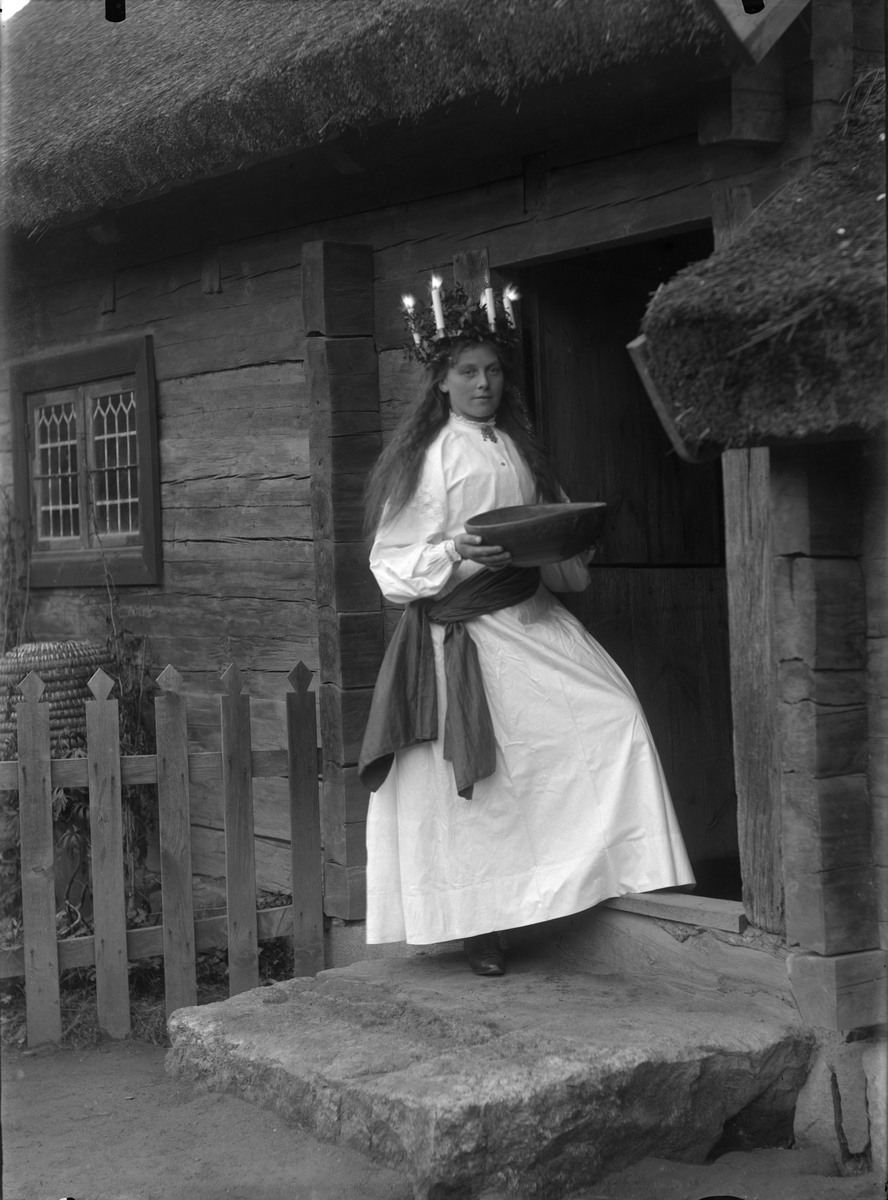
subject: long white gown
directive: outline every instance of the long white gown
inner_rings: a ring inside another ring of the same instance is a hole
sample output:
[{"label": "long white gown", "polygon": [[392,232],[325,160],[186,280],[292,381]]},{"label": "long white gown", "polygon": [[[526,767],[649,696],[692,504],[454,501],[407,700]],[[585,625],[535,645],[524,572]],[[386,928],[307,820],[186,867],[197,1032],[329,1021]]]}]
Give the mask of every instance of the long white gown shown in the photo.
[{"label": "long white gown", "polygon": [[[433,943],[531,924],[581,911],[615,895],[692,883],[693,876],[649,728],[632,687],[615,662],[548,590],[581,590],[590,582],[587,568],[579,559],[541,569],[544,582],[531,600],[472,620],[467,627],[476,644],[497,743],[496,774],[475,784],[471,801],[458,797],[451,766],[442,756],[446,696],[443,672],[443,625],[433,625],[438,687],[439,740],[398,752],[386,781],[371,797],[367,823],[367,942]],[[498,429],[495,442],[483,438],[480,425],[452,416],[428,451],[416,493],[401,514],[381,524],[371,552],[371,568],[385,597],[400,604],[446,592],[481,566],[466,561],[454,566],[443,546],[477,512],[534,501],[533,477],[510,438]]]}]

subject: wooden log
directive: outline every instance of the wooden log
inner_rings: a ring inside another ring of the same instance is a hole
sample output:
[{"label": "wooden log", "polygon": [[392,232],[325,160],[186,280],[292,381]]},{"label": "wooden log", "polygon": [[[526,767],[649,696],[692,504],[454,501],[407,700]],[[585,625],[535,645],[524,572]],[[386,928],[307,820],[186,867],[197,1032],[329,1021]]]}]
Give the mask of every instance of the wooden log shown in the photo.
[{"label": "wooden log", "polygon": [[363,920],[366,916],[366,868],[362,866],[347,866],[325,861],[324,872],[324,911],[329,916],[349,920]]},{"label": "wooden log", "polygon": [[330,813],[325,810],[324,831],[324,849],[326,862],[348,866],[366,866],[367,860],[366,835],[366,822],[344,823],[336,821]]},{"label": "wooden log", "polygon": [[91,864],[96,955],[96,987],[98,1024],[103,1033],[114,1038],[124,1038],[131,1033],[127,966],[122,812],[118,700],[108,698],[114,682],[100,669],[91,678],[88,685],[95,699],[85,702],[91,845]]},{"label": "wooden log", "polygon": [[372,334],[374,314],[373,301],[373,246],[329,241],[305,242],[302,248],[303,317],[306,333],[334,337],[347,337]]},{"label": "wooden log", "polygon": [[306,341],[306,360],[308,387],[313,407],[326,407],[333,413],[361,411],[377,412],[379,405],[377,356],[372,338],[366,337],[336,339],[313,337]]},{"label": "wooden log", "polygon": [[320,688],[320,711],[322,738],[325,759],[343,766],[357,763],[372,699],[372,688],[345,690],[333,684],[322,684]]},{"label": "wooden log", "polygon": [[810,11],[810,50],[812,66],[811,117],[811,132],[815,139],[824,137],[841,117],[845,98],[853,85],[854,67],[854,0],[812,0]]},{"label": "wooden log", "polygon": [[56,938],[52,804],[50,772],[50,711],[48,703],[39,703],[45,685],[33,670],[18,687],[26,699],[17,705],[19,817],[22,890],[22,915],[25,944],[23,971],[25,978],[27,1035],[29,1048],[60,1041],[62,1037]]},{"label": "wooden log", "polygon": [[784,90],[784,70],[782,46],[778,44],[755,66],[742,65],[729,77],[716,80],[704,88],[698,117],[698,138],[701,145],[721,143],[764,144],[779,144],[784,140],[786,125]]},{"label": "wooden log", "polygon": [[225,848],[228,937],[229,989],[231,997],[259,985],[256,913],[256,878],[252,800],[250,730],[250,699],[241,694],[242,680],[237,667],[231,664],[221,676],[225,693],[220,697],[222,749],[222,781],[225,811]]},{"label": "wooden log", "polygon": [[180,694],[181,676],[169,664],[158,677],[159,692],[155,698],[159,842],[161,869],[165,1003],[167,1017],[178,1008],[197,1005],[197,997],[192,876],[187,718],[185,697]]},{"label": "wooden log", "polygon": [[[95,937],[88,936],[61,940],[55,943],[60,970],[89,967],[95,963]],[[157,925],[127,931],[127,956],[130,961],[157,956],[163,954],[163,928]],[[256,915],[259,940],[265,940],[288,935],[292,929],[293,912],[291,904],[257,911]],[[201,917],[194,922],[194,943],[197,951],[226,947],[228,935],[226,916]],[[25,956],[22,947],[0,950],[0,980],[20,977],[25,974]]]},{"label": "wooden log", "polygon": [[825,957],[814,954],[790,954],[788,968],[793,994],[803,1020],[807,1025],[836,1030],[846,1030],[877,1025],[886,1021],[886,999],[888,992],[886,985],[886,951],[874,949],[852,954]]},{"label": "wooden log", "polygon": [[354,476],[357,472],[366,476],[378,458],[382,448],[382,438],[378,428],[378,414],[365,414],[376,423],[377,431],[312,438],[312,470],[331,477],[330,485],[335,501],[336,493],[336,476]]},{"label": "wooden log", "polygon": [[777,696],[776,667],[772,643],[772,561],[770,527],[769,453],[767,449],[726,451],[722,459],[724,495],[734,753],[738,801],[738,825],[744,904],[751,923],[776,934],[784,930],[780,820],[780,778],[776,700]]},{"label": "wooden log", "polygon": [[287,717],[290,805],[290,833],[292,866],[294,977],[311,976],[324,969],[323,904],[323,885],[316,742],[316,699],[308,689],[312,675],[304,663],[298,663],[289,676],[294,692],[287,694]]},{"label": "wooden log", "polygon": [[363,526],[365,510],[364,497],[366,482],[366,471],[329,477],[319,471],[312,474],[311,493],[315,537],[340,542],[360,542],[364,536]]},{"label": "wooden log", "polygon": [[355,766],[344,767],[327,760],[324,764],[324,810],[331,820],[342,824],[365,823],[367,814],[369,801],[369,792],[361,783]]},{"label": "wooden log", "polygon": [[335,608],[324,606],[318,610],[321,682],[335,684],[342,688],[374,687],[384,652],[384,622],[381,610],[355,613],[337,612]]},{"label": "wooden log", "polygon": [[334,542],[328,539],[318,539],[315,543],[317,600],[318,607],[329,606],[341,612],[356,612],[380,609],[381,596],[370,569],[368,547],[365,542]]},{"label": "wooden log", "polygon": [[782,820],[786,890],[787,942],[821,954],[836,954],[872,948],[878,944],[874,885],[871,807],[865,776],[817,779],[801,771],[788,770],[784,773]]}]

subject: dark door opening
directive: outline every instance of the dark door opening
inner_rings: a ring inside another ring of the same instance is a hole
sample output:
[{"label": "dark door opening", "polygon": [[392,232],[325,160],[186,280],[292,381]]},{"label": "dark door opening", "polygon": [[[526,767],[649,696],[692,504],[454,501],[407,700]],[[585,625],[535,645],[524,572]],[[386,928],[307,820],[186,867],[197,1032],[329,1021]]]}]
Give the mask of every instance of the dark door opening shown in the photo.
[{"label": "dark door opening", "polygon": [[525,376],[529,402],[568,495],[574,500],[605,500],[611,505],[605,535],[594,564],[592,585],[586,593],[561,598],[622,667],[638,693],[660,753],[701,895],[741,899],[733,762],[720,464],[686,465],[674,454],[624,348],[637,333],[651,291],[683,266],[712,252],[711,233],[703,230],[519,270],[526,337]]}]

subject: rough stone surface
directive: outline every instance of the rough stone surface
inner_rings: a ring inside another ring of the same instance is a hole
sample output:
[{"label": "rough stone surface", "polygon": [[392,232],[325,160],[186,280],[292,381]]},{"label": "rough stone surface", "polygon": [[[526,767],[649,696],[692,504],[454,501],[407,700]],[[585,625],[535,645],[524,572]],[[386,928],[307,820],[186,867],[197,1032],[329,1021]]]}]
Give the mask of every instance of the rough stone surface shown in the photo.
[{"label": "rough stone surface", "polygon": [[873,1169],[888,1195],[888,1112],[886,1108],[886,1089],[888,1085],[888,1045],[883,1041],[876,1044],[867,1044],[862,1055],[862,1064],[866,1080],[866,1099],[870,1126]]},{"label": "rough stone surface", "polygon": [[812,1054],[809,1074],[797,1098],[794,1122],[794,1143],[800,1149],[816,1149],[829,1152],[838,1171],[852,1174],[872,1159],[873,1169],[885,1173],[885,1122],[885,1074],[884,1043],[877,1044],[869,1041],[847,1041],[844,1033],[819,1030],[817,1046]]},{"label": "rough stone surface", "polygon": [[649,1155],[700,1163],[719,1140],[726,1121],[769,1092],[782,1097],[801,1088],[807,1070],[811,1038],[800,1026],[735,995],[697,999],[627,976],[570,970],[528,949],[512,951],[509,974],[496,980],[474,977],[458,952],[375,961],[249,992],[223,1003],[178,1011],[171,1019],[168,1071],[213,1090],[229,1091],[273,1109],[327,1141],[345,1143],[410,1173],[417,1197],[433,1200],[499,1191],[554,1198]]}]

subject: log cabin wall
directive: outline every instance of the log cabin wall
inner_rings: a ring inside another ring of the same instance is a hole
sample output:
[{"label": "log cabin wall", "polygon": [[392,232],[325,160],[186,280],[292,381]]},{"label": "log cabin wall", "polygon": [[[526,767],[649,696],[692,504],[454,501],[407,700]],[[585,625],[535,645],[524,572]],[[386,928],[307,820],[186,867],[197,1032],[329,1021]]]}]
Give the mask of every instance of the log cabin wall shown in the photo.
[{"label": "log cabin wall", "polygon": [[869,756],[867,774],[872,812],[873,855],[878,908],[879,942],[883,950],[888,950],[888,439],[884,435],[868,445],[865,452],[863,538],[861,558],[865,585],[866,620],[866,674],[864,683],[867,695]]}]

